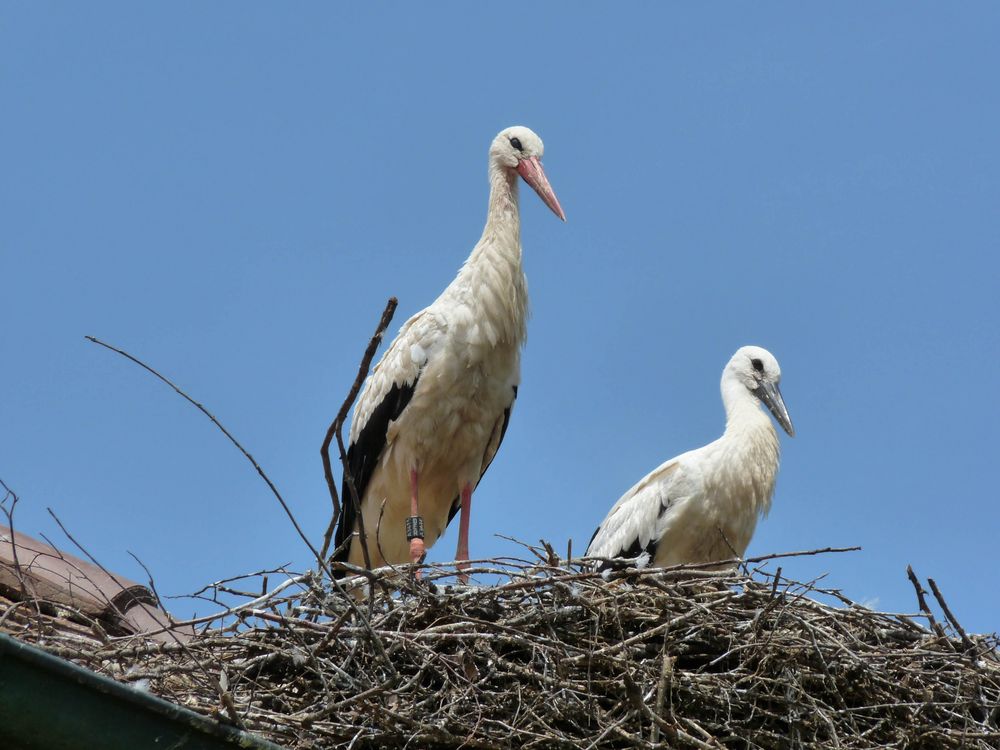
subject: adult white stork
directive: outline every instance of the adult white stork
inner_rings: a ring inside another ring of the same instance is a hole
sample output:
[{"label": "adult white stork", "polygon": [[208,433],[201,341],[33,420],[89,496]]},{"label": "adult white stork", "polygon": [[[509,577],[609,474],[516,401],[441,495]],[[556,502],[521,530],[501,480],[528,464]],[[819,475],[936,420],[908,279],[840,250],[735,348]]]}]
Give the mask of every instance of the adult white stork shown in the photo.
[{"label": "adult white stork", "polygon": [[[559,218],[566,218],[542,168],[543,142],[527,127],[514,126],[500,132],[489,147],[489,203],[484,233],[453,281],[432,304],[407,321],[365,383],[354,411],[348,447],[348,464],[360,502],[371,565],[420,562],[457,512],[461,512],[456,560],[469,560],[468,537],[472,493],[496,454],[507,427],[520,378],[520,352],[526,336],[527,294],[520,239],[518,176],[524,179]],[[336,559],[361,566],[365,565],[356,514],[345,476],[342,515],[335,537]]]},{"label": "adult white stork", "polygon": [[740,347],[722,371],[721,390],[727,418],[725,433],[714,442],[666,461],[636,484],[617,501],[591,539],[586,555],[607,558],[648,556],[653,568],[683,563],[704,563],[742,556],[751,540],[758,518],[769,511],[779,462],[779,441],[769,418],[759,407],[762,401],[789,435],[795,433],[779,389],[780,367],[771,353],[757,346]]}]

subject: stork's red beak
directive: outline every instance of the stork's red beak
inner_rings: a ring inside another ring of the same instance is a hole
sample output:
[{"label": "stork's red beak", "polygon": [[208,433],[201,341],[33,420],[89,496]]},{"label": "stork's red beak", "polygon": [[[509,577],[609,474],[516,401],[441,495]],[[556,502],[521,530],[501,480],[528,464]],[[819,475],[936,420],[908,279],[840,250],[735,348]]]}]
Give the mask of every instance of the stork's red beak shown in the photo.
[{"label": "stork's red beak", "polygon": [[552,188],[548,181],[540,161],[536,156],[520,159],[517,167],[517,171],[527,184],[531,186],[548,207],[562,220],[566,222],[566,217]]}]

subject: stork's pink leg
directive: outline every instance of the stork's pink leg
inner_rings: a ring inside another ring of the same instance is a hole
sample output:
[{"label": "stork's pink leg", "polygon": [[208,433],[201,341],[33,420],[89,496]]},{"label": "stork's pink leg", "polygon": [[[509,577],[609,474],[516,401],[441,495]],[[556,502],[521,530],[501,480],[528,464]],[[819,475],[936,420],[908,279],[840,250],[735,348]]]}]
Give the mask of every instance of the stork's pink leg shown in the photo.
[{"label": "stork's pink leg", "polygon": [[[458,569],[464,572],[469,566],[469,553],[468,538],[470,519],[472,488],[471,484],[466,484],[461,493],[461,501],[459,531],[459,535],[456,558],[459,562]],[[468,577],[463,572],[459,576],[459,581],[464,584],[468,582]]]},{"label": "stork's pink leg", "polygon": [[[417,563],[422,562],[426,554],[426,549],[423,537],[416,537],[409,540],[409,550],[412,563]],[[418,503],[418,473],[416,469],[411,469],[410,474],[411,500],[411,517],[420,517]]]}]

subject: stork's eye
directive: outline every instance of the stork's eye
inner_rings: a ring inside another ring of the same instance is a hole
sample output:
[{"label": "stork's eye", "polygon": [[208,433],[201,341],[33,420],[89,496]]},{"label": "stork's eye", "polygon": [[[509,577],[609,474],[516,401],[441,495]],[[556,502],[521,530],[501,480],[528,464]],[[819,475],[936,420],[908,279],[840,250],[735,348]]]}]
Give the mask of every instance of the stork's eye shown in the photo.
[{"label": "stork's eye", "polygon": [[757,358],[751,359],[751,364],[754,370],[759,373],[763,373],[764,368],[763,365],[762,360]]},{"label": "stork's eye", "polygon": [[513,147],[519,151],[523,151],[523,147],[518,137],[510,138],[510,142]]}]

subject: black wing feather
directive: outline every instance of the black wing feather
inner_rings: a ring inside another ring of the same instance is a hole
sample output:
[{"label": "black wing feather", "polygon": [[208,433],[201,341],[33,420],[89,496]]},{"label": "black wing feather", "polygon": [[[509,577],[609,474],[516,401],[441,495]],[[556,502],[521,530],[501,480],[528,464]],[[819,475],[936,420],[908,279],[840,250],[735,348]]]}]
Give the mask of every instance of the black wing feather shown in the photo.
[{"label": "black wing feather", "polygon": [[[513,406],[518,394],[518,385],[513,386],[514,397],[510,405],[504,410],[504,417],[496,452],[493,457],[483,468],[476,488],[498,453],[508,427]],[[461,501],[460,494],[453,501],[446,524],[446,528],[460,509]]]},{"label": "black wing feather", "polygon": [[[660,539],[656,538],[652,539],[644,546],[641,545],[638,536],[627,549],[621,549],[616,553],[608,557],[623,559],[636,558],[644,552],[648,553],[650,560],[655,558],[656,553]],[[609,563],[605,562],[598,565],[598,571],[602,571],[614,567]],[[588,550],[602,527],[598,526],[588,543]]]},{"label": "black wing feather", "polygon": [[[357,440],[349,445],[347,453],[347,462],[350,474],[353,478],[359,501],[363,500],[366,490],[386,444],[388,425],[400,416],[412,398],[419,381],[419,377],[411,383],[393,384],[385,398],[375,407],[368,421],[358,434]],[[341,515],[334,539],[334,549],[342,548],[333,557],[334,561],[347,562],[350,545],[343,545],[353,532],[356,519],[356,511],[345,476],[341,493]]]}]

